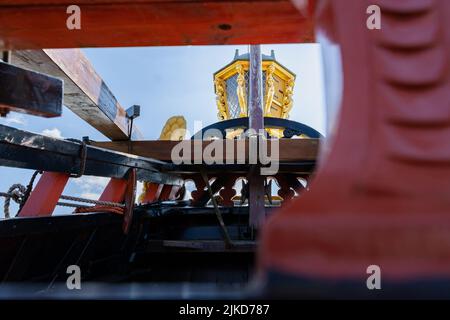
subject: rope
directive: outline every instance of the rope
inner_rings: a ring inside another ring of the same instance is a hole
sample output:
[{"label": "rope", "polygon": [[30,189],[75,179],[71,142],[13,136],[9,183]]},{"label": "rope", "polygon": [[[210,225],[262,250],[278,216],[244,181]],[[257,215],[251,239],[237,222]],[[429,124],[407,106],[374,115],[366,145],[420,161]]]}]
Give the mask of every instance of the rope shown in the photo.
[{"label": "rope", "polygon": [[[65,195],[61,195],[60,199],[78,202],[93,204],[95,206],[85,206],[73,203],[65,202],[57,202],[58,206],[72,207],[77,208],[76,213],[88,212],[95,212],[104,211],[116,213],[123,214],[124,204],[114,202],[106,201],[95,200]],[[5,197],[4,208],[4,212],[5,218],[10,218],[10,213],[9,208],[11,199],[22,207],[29,195],[25,198],[28,188],[26,188],[20,184],[13,184],[8,190],[8,192],[0,192],[0,197]],[[32,186],[32,182],[35,178],[37,174],[32,176],[32,180],[28,186]]]},{"label": "rope", "polygon": [[42,174],[42,171],[35,171],[32,176],[27,186],[22,199],[19,205],[19,212],[28,199],[30,195],[33,188],[34,182],[38,174]]},{"label": "rope", "polygon": [[69,207],[78,208],[82,207],[83,208],[89,208],[89,206],[85,206],[77,204],[67,202],[63,202],[59,201],[61,202],[57,202],[57,206]]},{"label": "rope", "polygon": [[[10,205],[11,199],[15,202],[19,204],[19,212],[28,199],[33,188],[34,182],[38,174],[42,174],[42,171],[35,171],[26,187],[20,184],[15,184],[10,187],[6,193],[0,192],[0,197],[5,197],[4,208],[4,214],[5,218],[10,218]],[[123,212],[124,204],[106,201],[94,200],[70,196],[61,195],[60,199],[91,204],[95,206],[85,206],[64,202],[58,202],[57,205],[59,206],[74,207],[80,210],[97,210],[102,209],[105,211]],[[80,168],[78,174],[71,174],[70,177],[74,178],[78,178],[84,175],[87,157],[87,145],[86,141],[81,141],[77,139],[68,138],[67,141],[68,141],[80,144]]]},{"label": "rope", "polygon": [[72,201],[74,201],[86,203],[103,206],[106,206],[123,208],[126,206],[124,204],[113,202],[96,200],[81,198],[72,196],[62,195],[61,195],[60,199]]},{"label": "rope", "polygon": [[5,218],[10,218],[10,214],[9,209],[11,199],[15,202],[19,204],[20,204],[26,191],[26,189],[23,185],[19,184],[13,184],[8,190],[6,194],[2,192],[2,196],[6,197],[4,204],[4,214]]},{"label": "rope", "polygon": [[123,215],[125,210],[124,208],[105,206],[93,206],[91,207],[80,207],[76,208],[75,213],[80,213],[99,212],[106,212]]},{"label": "rope", "polygon": [[38,174],[42,174],[42,171],[35,171],[32,176],[26,188],[20,184],[14,184],[9,188],[7,193],[1,193],[0,195],[6,198],[4,204],[4,212],[5,218],[9,218],[10,216],[9,208],[11,199],[19,204],[19,212],[28,199],[33,187],[34,182]]}]

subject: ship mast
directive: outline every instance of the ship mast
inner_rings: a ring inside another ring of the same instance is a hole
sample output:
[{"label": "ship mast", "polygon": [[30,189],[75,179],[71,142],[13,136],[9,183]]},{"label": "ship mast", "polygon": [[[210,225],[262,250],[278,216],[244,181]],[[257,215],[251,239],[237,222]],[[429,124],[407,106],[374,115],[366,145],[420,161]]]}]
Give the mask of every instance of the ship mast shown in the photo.
[{"label": "ship mast", "polygon": [[[263,102],[262,77],[262,62],[261,49],[260,45],[251,45],[249,57],[250,64],[249,83],[249,128],[252,133],[249,137],[250,140],[254,139],[257,141],[250,141],[250,143],[255,143],[258,145],[260,139],[263,138],[259,136],[264,129]],[[258,164],[253,166],[249,175],[249,225],[252,227],[257,229],[263,225],[265,218],[264,195],[264,177],[261,176]],[[255,147],[253,150],[257,150]]]}]

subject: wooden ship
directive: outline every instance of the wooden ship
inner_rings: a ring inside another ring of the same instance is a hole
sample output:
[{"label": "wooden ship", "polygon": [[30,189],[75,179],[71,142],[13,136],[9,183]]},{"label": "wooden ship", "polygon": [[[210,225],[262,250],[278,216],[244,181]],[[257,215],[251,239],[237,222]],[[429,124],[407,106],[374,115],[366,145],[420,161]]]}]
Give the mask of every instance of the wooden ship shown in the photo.
[{"label": "wooden ship", "polygon": [[[18,214],[7,212],[0,222],[0,297],[73,297],[77,292],[66,289],[67,267],[76,264],[82,271],[84,297],[156,298],[183,297],[181,283],[192,283],[191,297],[292,297],[359,298],[450,297],[450,253],[448,235],[450,228],[448,127],[449,123],[449,1],[375,1],[383,13],[383,28],[373,31],[367,24],[369,1],[170,1],[7,0],[0,3],[0,113],[23,112],[43,117],[60,117],[63,104],[112,141],[92,141],[86,137],[63,141],[0,124],[0,165],[36,170],[27,186],[14,185],[0,194],[7,200],[19,202]],[[181,116],[168,120],[159,140],[146,141],[133,121],[139,113],[139,107],[123,108],[80,50],[75,47],[250,44],[249,54],[236,54],[232,62],[213,75],[218,120],[185,140],[181,133],[186,124]],[[323,44],[325,63],[333,88],[343,87],[339,101],[327,101],[335,118],[325,142],[315,129],[289,119],[296,76],[271,55],[262,55],[260,43],[303,43],[317,40]],[[110,179],[99,199],[93,201],[62,193],[68,181],[86,175],[106,177]],[[278,172],[263,176],[260,171],[267,166],[260,157],[252,164],[252,142],[265,141],[279,145]],[[209,163],[193,151],[187,163],[175,164],[170,151],[180,143],[204,151],[220,144],[226,152],[219,162]],[[83,28],[77,31],[66,28],[67,6],[76,4],[83,10]],[[383,291],[366,289],[367,267],[377,264],[383,273]],[[73,205],[74,214],[54,215],[60,205]],[[232,161],[239,144],[244,148],[243,162]],[[196,185],[189,199],[185,197],[187,180]],[[323,149],[320,166],[316,170],[319,142]],[[144,182],[143,194],[137,194],[136,181]],[[264,134],[244,135],[250,129]],[[277,194],[273,194],[273,183],[280,185]],[[138,284],[131,295],[129,284]],[[240,189],[235,188],[237,180],[243,182]]]}]

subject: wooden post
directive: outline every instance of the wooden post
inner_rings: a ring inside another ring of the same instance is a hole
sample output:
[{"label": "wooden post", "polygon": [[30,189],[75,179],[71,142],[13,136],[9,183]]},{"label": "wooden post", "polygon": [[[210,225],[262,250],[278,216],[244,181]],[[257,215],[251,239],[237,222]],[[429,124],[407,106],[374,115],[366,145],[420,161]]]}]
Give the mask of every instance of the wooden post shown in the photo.
[{"label": "wooden post", "polygon": [[21,210],[18,214],[19,217],[28,217],[51,216],[70,177],[70,174],[55,172],[44,172],[39,181]]},{"label": "wooden post", "polygon": [[[260,130],[264,130],[263,105],[262,74],[262,61],[260,45],[251,45],[249,58],[250,62],[249,96],[249,125],[250,135],[249,137],[250,143],[258,143],[261,138],[259,136]],[[259,158],[257,154],[256,157],[258,163],[254,166],[249,174],[249,225],[252,227],[257,229],[261,227],[265,219],[264,192],[264,177],[260,175]],[[258,148],[249,149],[258,152]],[[250,154],[248,158],[252,158]]]}]

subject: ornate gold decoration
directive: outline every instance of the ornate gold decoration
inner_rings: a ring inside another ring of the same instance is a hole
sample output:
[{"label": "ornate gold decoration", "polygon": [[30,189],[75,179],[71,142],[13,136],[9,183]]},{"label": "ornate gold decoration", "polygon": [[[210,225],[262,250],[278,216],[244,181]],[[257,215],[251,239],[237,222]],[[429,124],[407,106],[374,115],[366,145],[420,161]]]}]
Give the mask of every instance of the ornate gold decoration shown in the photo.
[{"label": "ornate gold decoration", "polygon": [[186,132],[186,121],[184,117],[182,116],[173,116],[167,120],[165,125],[162,130],[160,135],[159,140],[163,140],[180,141],[184,139]]},{"label": "ornate gold decoration", "polygon": [[[163,140],[180,141],[184,139],[186,134],[186,119],[182,116],[173,116],[167,120],[160,134],[159,140]],[[144,182],[141,193],[138,198],[139,203],[143,203],[147,192],[151,187],[155,183],[149,182]]]},{"label": "ornate gold decoration", "polygon": [[216,102],[218,110],[218,118],[221,120],[225,120],[229,118],[229,114],[226,105],[226,104],[225,81],[221,79],[217,78],[215,80],[216,96],[217,94],[216,101]]},{"label": "ornate gold decoration", "polygon": [[270,115],[272,103],[273,103],[273,99],[275,90],[274,85],[274,80],[273,75],[275,71],[275,66],[272,64],[268,66],[266,73],[266,93],[264,110],[264,114],[265,116]]},{"label": "ornate gold decoration", "polygon": [[[248,94],[247,90],[246,75],[249,71],[249,61],[243,56],[236,54],[235,59],[229,64],[214,74],[215,91],[217,96],[216,100],[219,120],[227,120],[233,117],[244,117],[248,116],[248,104],[247,100]],[[273,54],[270,58],[263,58],[262,65],[262,70],[265,74],[264,112],[264,116],[271,117],[283,118],[287,119],[293,106],[293,92],[296,75],[277,62]],[[283,137],[283,129],[275,128],[266,128],[270,135],[274,137]],[[227,138],[234,138],[240,134],[242,129],[235,129],[227,131]],[[239,104],[239,114],[234,114]]]},{"label": "ornate gold decoration", "polygon": [[237,95],[239,100],[240,110],[240,117],[246,117],[248,113],[247,110],[246,86],[245,75],[243,67],[240,63],[236,65],[236,70],[238,74],[237,81],[238,86],[237,89]]},{"label": "ornate gold decoration", "polygon": [[287,82],[285,90],[283,99],[282,114],[282,118],[287,119],[291,110],[293,106],[293,99],[292,101],[293,90],[295,82],[293,79],[289,79]]}]

